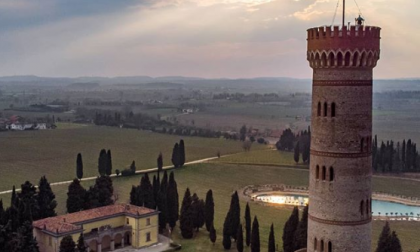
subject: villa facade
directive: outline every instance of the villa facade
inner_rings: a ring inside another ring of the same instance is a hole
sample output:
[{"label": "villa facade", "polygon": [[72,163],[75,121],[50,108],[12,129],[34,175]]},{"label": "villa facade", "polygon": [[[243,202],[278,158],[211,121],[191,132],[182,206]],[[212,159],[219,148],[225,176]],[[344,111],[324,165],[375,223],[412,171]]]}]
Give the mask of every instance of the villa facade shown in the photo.
[{"label": "villa facade", "polygon": [[158,217],[159,211],[127,204],[117,204],[88,210],[39,220],[33,223],[34,231],[34,236],[37,240],[41,252],[59,252],[61,240],[66,236],[70,235],[76,243],[83,231],[85,242],[89,252],[93,252],[112,251],[119,248],[130,246],[134,248],[143,248],[158,244]]}]

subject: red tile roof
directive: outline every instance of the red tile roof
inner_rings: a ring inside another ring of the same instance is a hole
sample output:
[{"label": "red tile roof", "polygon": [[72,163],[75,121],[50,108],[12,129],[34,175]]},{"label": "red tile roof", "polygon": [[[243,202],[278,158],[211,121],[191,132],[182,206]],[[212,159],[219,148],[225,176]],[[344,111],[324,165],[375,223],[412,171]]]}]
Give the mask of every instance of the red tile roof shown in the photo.
[{"label": "red tile roof", "polygon": [[34,221],[33,224],[34,228],[40,229],[49,232],[59,234],[67,233],[80,230],[82,228],[81,224],[88,222],[94,221],[96,219],[102,219],[115,216],[122,215],[141,216],[156,213],[158,213],[158,211],[151,209],[136,206],[127,204],[117,204],[113,205],[97,208],[78,212]]}]

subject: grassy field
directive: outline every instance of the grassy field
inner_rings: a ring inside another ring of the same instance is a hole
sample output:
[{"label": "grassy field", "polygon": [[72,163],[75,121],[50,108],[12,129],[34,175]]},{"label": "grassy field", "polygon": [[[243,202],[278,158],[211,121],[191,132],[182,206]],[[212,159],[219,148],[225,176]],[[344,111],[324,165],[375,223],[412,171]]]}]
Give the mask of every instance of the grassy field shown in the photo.
[{"label": "grassy field", "polygon": [[213,162],[224,163],[246,164],[259,165],[287,166],[307,168],[308,166],[302,163],[296,164],[293,158],[293,152],[287,152],[279,151],[271,149],[265,150],[257,150],[249,152],[244,152],[227,156],[213,161]]},{"label": "grassy field", "polygon": [[[188,186],[192,192],[196,192],[201,198],[205,198],[205,194],[208,189],[212,189],[214,194],[216,208],[215,221],[218,237],[216,245],[212,246],[208,239],[208,233],[202,229],[193,240],[185,240],[181,238],[177,228],[173,234],[173,239],[183,245],[182,251],[192,252],[197,251],[223,251],[221,240],[223,222],[228,209],[232,192],[250,184],[282,183],[295,186],[308,186],[308,170],[263,166],[233,165],[210,163],[205,164],[193,165],[175,171],[181,201],[185,190]],[[260,223],[260,228],[262,251],[266,251],[269,227],[274,222],[276,241],[281,248],[281,235],[284,224],[291,212],[291,207],[269,207],[250,202],[252,216],[257,215]],[[411,196],[420,196],[420,182],[412,182],[404,180],[387,178],[374,178],[374,190],[398,194],[411,191]],[[392,222],[391,227],[396,230],[402,242],[405,251],[416,251],[420,246],[420,241],[416,237],[420,228],[420,223],[404,222]],[[120,202],[128,202],[131,185],[139,183],[141,176],[121,177],[114,180],[114,187]],[[67,186],[53,186],[59,203],[59,212],[64,213],[67,188]],[[375,245],[383,224],[382,222],[374,222],[373,229],[373,244]],[[246,202],[241,201],[241,210],[243,215]],[[82,183],[86,188],[94,182],[90,181]],[[4,200],[8,203],[8,195],[4,195]]]},{"label": "grassy field", "polygon": [[[50,182],[69,180],[75,178],[75,166],[77,153],[82,152],[84,164],[84,177],[97,176],[97,162],[99,153],[102,148],[112,149],[113,170],[127,168],[134,159],[138,170],[156,167],[156,159],[160,151],[164,154],[164,165],[169,165],[173,146],[182,137],[135,130],[106,127],[86,126],[74,124],[60,124],[56,130],[13,132],[0,132],[0,170],[2,174],[0,178],[0,191],[10,190],[13,185],[20,186],[26,179],[37,183],[41,176],[46,175]],[[183,137],[186,147],[186,160],[190,161],[215,156],[219,150],[222,155],[243,152],[241,142],[194,137]],[[255,144],[252,149],[266,148],[265,146]]]}]

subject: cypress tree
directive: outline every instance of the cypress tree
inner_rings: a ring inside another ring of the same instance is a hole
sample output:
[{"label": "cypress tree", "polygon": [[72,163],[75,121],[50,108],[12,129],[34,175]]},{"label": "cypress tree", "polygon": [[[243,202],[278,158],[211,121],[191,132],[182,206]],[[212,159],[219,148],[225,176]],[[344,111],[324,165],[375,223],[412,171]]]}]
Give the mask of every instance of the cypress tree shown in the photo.
[{"label": "cypress tree", "polygon": [[65,236],[61,241],[60,245],[59,252],[75,252],[75,249],[76,245],[72,238],[72,236],[68,235],[69,236]]},{"label": "cypress tree", "polygon": [[160,173],[163,169],[163,158],[162,153],[160,153],[157,159],[158,176],[157,179],[158,177],[159,183],[160,181]]},{"label": "cypress tree", "polygon": [[205,205],[205,222],[207,231],[210,231],[210,229],[213,225],[214,221],[214,202],[212,190],[211,189],[207,192],[206,196]]},{"label": "cypress tree", "polygon": [[157,205],[158,198],[158,194],[160,190],[160,184],[158,180],[157,179],[156,175],[154,175],[153,178],[153,184],[152,182],[153,191],[154,199]]},{"label": "cypress tree", "polygon": [[101,176],[105,176],[107,172],[108,159],[107,154],[105,149],[102,149],[100,152],[98,160],[98,172]]},{"label": "cypress tree", "polygon": [[168,213],[168,223],[172,230],[175,227],[176,223],[179,218],[179,197],[177,188],[177,184],[174,177],[174,173],[172,172],[171,171],[169,178],[169,182],[167,190]]},{"label": "cypress tree", "polygon": [[83,165],[82,154],[80,153],[78,153],[76,163],[76,175],[79,180],[83,178]]},{"label": "cypress tree", "polygon": [[31,208],[29,205],[25,205],[25,203],[21,202],[24,206],[23,208],[25,209],[23,214],[24,216],[25,217],[21,218],[25,220],[20,226],[17,231],[16,244],[12,251],[33,252],[39,252],[39,250],[37,242],[33,235],[32,217]]},{"label": "cypress tree", "polygon": [[383,228],[378,241],[376,252],[391,252],[391,250],[389,250],[390,246],[391,235],[391,231],[388,222],[386,222],[384,227]]},{"label": "cypress tree", "polygon": [[111,150],[108,150],[107,153],[106,168],[106,175],[110,176],[112,173],[112,161]]},{"label": "cypress tree", "polygon": [[268,245],[268,252],[275,252],[275,243],[274,228],[272,223],[270,230]]},{"label": "cypress tree", "polygon": [[300,150],[299,141],[298,141],[295,146],[294,151],[294,161],[297,163],[299,163]]},{"label": "cypress tree", "polygon": [[114,204],[113,197],[113,186],[111,178],[107,176],[101,176],[96,179],[94,187],[89,190],[90,198],[89,202],[90,204],[90,208],[94,208],[111,205]]},{"label": "cypress tree", "polygon": [[217,238],[216,231],[213,225],[212,225],[209,232],[209,236],[210,240],[213,244],[213,247],[215,243]]},{"label": "cypress tree", "polygon": [[185,193],[184,196],[181,208],[180,223],[181,234],[183,238],[187,239],[191,239],[193,236],[193,221],[191,205],[192,201],[191,194],[189,188],[187,188]]},{"label": "cypress tree", "polygon": [[309,206],[308,205],[304,208],[301,219],[297,227],[297,229],[295,233],[294,244],[294,250],[298,250],[306,247],[307,245],[307,239],[308,219],[308,208]]},{"label": "cypress tree", "polygon": [[234,238],[236,241],[236,236],[238,228],[240,224],[240,208],[239,197],[237,192],[236,190],[234,194],[232,194],[230,207],[229,211],[230,215],[230,226],[229,233],[233,239]]},{"label": "cypress tree", "polygon": [[25,204],[29,206],[31,211],[31,216],[34,220],[38,220],[39,218],[40,211],[39,206],[37,200],[37,190],[35,186],[27,180],[25,183],[21,185],[21,190],[19,194],[18,192],[18,197],[20,202]]},{"label": "cypress tree", "polygon": [[5,212],[2,199],[0,199],[0,226],[4,225],[6,220],[4,219],[6,219]]},{"label": "cypress tree", "polygon": [[226,215],[225,220],[223,226],[223,247],[227,250],[231,248],[231,223],[232,221],[231,214],[230,210],[229,210]]},{"label": "cypress tree", "polygon": [[186,158],[185,151],[185,147],[184,140],[180,140],[179,149],[179,166],[182,167],[185,163]]},{"label": "cypress tree", "polygon": [[401,155],[402,153],[402,159],[401,157],[403,166],[403,171],[405,171],[406,163],[406,142],[404,138],[402,145],[402,150]]},{"label": "cypress tree", "polygon": [[249,248],[250,245],[251,239],[251,215],[250,210],[249,203],[247,203],[245,211],[245,228],[246,240],[246,244]]},{"label": "cypress tree", "polygon": [[167,193],[163,190],[160,190],[158,194],[157,206],[159,211],[160,211],[159,216],[159,228],[160,232],[163,232],[166,228],[166,226],[168,222],[169,213],[169,209],[170,205],[168,203]]},{"label": "cypress tree", "polygon": [[299,214],[298,207],[294,207],[293,211],[287,222],[286,222],[284,227],[282,239],[283,239],[283,248],[284,252],[294,252],[294,238],[297,227],[299,223]]},{"label": "cypress tree", "polygon": [[192,197],[192,202],[191,206],[192,210],[192,218],[194,230],[195,228],[198,233],[199,229],[200,228],[204,225],[205,221],[204,214],[204,205],[205,205],[203,201],[199,199],[199,198],[195,192]]},{"label": "cypress tree", "polygon": [[136,173],[136,165],[134,160],[133,160],[130,166],[130,169],[133,175],[134,174]]},{"label": "cypress tree", "polygon": [[155,209],[156,207],[156,203],[154,199],[154,194],[153,187],[151,183],[149,178],[148,173],[145,173],[141,181],[140,188],[140,192],[142,193],[144,201],[144,205],[146,208]]},{"label": "cypress tree", "polygon": [[254,218],[254,220],[252,226],[251,243],[251,252],[260,252],[260,242],[259,229],[259,225],[258,220],[256,215]]},{"label": "cypress tree", "polygon": [[236,247],[238,252],[242,252],[244,251],[243,230],[242,226],[240,223],[238,230],[238,232],[236,236],[237,236]]},{"label": "cypress tree", "polygon": [[76,245],[77,251],[78,252],[87,252],[87,248],[85,244],[84,238],[84,234],[82,233],[81,233],[78,239],[77,246]]},{"label": "cypress tree", "polygon": [[174,146],[172,155],[172,159],[171,160],[175,168],[181,167],[180,166],[180,158],[179,145],[177,142]]},{"label": "cypress tree", "polygon": [[390,244],[389,248],[390,248],[389,252],[402,252],[402,249],[400,241],[395,231],[393,231],[390,238]]},{"label": "cypress tree", "polygon": [[160,184],[160,188],[161,190],[166,192],[168,187],[168,177],[167,172],[165,169],[164,174],[162,180]]},{"label": "cypress tree", "polygon": [[55,199],[55,194],[54,194],[48,181],[44,175],[40,180],[38,190],[39,188],[39,192],[37,196],[37,200],[39,207],[39,214],[38,218],[41,219],[56,216],[55,207],[56,209],[57,203]]},{"label": "cypress tree", "polygon": [[137,206],[141,206],[143,204],[139,202],[138,191],[137,187],[133,185],[130,193],[130,204]]}]

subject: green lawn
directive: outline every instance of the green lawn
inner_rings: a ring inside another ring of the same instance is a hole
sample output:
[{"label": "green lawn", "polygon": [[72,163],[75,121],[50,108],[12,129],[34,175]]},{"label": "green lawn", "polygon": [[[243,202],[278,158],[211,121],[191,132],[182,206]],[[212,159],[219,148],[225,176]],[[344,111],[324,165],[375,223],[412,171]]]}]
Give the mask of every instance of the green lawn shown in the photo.
[{"label": "green lawn", "polygon": [[[233,141],[195,137],[184,137],[153,133],[145,131],[107,127],[88,126],[73,124],[59,124],[57,129],[41,131],[0,132],[0,168],[2,175],[0,179],[0,191],[10,190],[13,185],[19,186],[26,180],[37,182],[41,176],[46,175],[50,182],[70,180],[75,177],[76,156],[80,151],[83,155],[84,167],[84,177],[97,176],[97,162],[99,153],[102,148],[111,149],[114,170],[127,168],[134,159],[138,170],[156,167],[156,159],[160,151],[164,154],[164,165],[170,165],[170,159],[173,145],[183,137],[186,147],[186,160],[190,161],[215,156],[219,150],[222,155],[242,152],[242,144],[238,141]],[[253,149],[256,150],[267,147],[254,144]]]},{"label": "green lawn", "polygon": [[[174,230],[173,239],[183,245],[182,251],[223,251],[221,240],[223,222],[228,209],[232,192],[247,185],[256,184],[282,183],[295,186],[308,186],[308,170],[263,166],[233,165],[210,163],[193,165],[175,171],[181,202],[185,190],[188,186],[192,192],[196,192],[201,198],[205,198],[205,194],[208,189],[213,189],[215,201],[215,225],[217,230],[218,238],[216,245],[212,246],[208,239],[208,233],[202,229],[193,240],[185,240],[180,237],[179,230]],[[251,202],[251,214],[259,216],[262,251],[267,249],[269,226],[274,222],[276,238],[276,242],[281,248],[281,235],[284,224],[291,212],[291,207],[272,207],[264,206]],[[420,227],[420,223],[404,222],[392,222],[391,227],[396,230],[402,242],[405,251],[417,251],[420,246],[420,240],[416,238]],[[420,191],[413,189],[420,187],[420,182],[411,182],[407,180],[374,178],[374,190],[380,190],[392,193],[400,193],[412,190],[412,196],[420,196]],[[131,185],[139,183],[141,176],[121,177],[114,180],[114,188],[120,202],[128,202]],[[60,213],[64,212],[67,186],[53,186],[58,199]],[[382,222],[374,222],[373,229],[373,243],[375,245],[383,224]],[[241,201],[241,210],[243,215],[246,202]],[[94,182],[90,181],[82,183],[86,188]],[[4,195],[4,199],[7,203],[9,195]],[[387,188],[382,186],[388,184]]]},{"label": "green lawn", "polygon": [[291,166],[295,167],[298,166],[304,168],[308,166],[301,163],[297,165],[294,160],[293,156],[293,152],[286,152],[269,149],[270,150],[259,150],[248,152],[244,152],[236,154],[223,157],[214,161],[214,162],[225,163],[245,164],[260,165],[286,166]]}]

